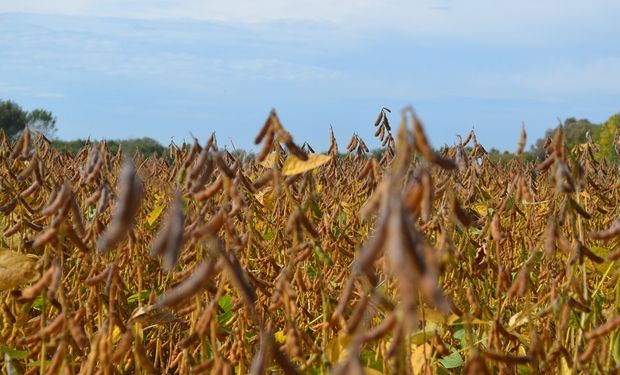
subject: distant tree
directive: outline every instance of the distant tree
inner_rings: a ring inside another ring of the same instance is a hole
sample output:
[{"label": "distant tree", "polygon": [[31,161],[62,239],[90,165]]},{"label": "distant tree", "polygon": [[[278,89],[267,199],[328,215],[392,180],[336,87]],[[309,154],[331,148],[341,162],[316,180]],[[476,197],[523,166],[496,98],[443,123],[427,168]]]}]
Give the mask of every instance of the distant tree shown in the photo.
[{"label": "distant tree", "polygon": [[[165,150],[161,144],[152,138],[142,137],[144,138],[120,140],[107,140],[106,143],[111,152],[116,153],[120,145],[124,154],[130,156],[137,152],[145,156],[149,156],[153,154],[158,156],[163,154]],[[60,151],[74,154],[80,151],[84,147],[90,144],[98,144],[100,141],[80,140],[65,141],[55,140],[51,144]]]},{"label": "distant tree", "polygon": [[[598,132],[601,125],[591,123],[588,119],[578,119],[571,117],[565,120],[562,125],[564,128],[565,140],[567,147],[572,148],[573,146],[587,142],[588,133],[593,139]],[[545,142],[548,137],[552,138],[557,128],[549,129],[545,132],[544,137],[537,140],[532,147],[532,152],[535,158],[541,159],[545,157],[545,152],[543,147]]]},{"label": "distant tree", "polygon": [[153,154],[160,155],[164,152],[164,147],[160,143],[153,139],[148,137],[143,137],[143,138],[123,140],[118,142],[121,146],[124,153],[131,155],[138,152],[144,155],[149,155]]},{"label": "distant tree", "polygon": [[56,126],[56,117],[49,111],[41,109],[36,109],[27,114],[27,126],[32,130],[40,132],[44,135],[49,138],[53,138],[57,130]]},{"label": "distant tree", "polygon": [[502,152],[495,148],[491,148],[488,152],[488,157],[491,162],[496,163],[506,163],[515,158],[515,154],[505,150],[506,151]]},{"label": "distant tree", "polygon": [[385,148],[377,148],[372,150],[371,149],[371,153],[372,157],[379,161],[382,159],[383,155],[386,150]]},{"label": "distant tree", "polygon": [[23,110],[17,103],[9,100],[6,101],[0,100],[0,127],[11,140],[13,138],[26,127],[28,120],[28,113]]},{"label": "distant tree", "polygon": [[0,100],[0,127],[10,139],[14,138],[22,132],[27,126],[33,130],[41,132],[48,137],[52,137],[56,131],[56,118],[51,112],[41,109],[36,109],[30,112],[23,110],[21,106],[10,100]]},{"label": "distant tree", "polygon": [[600,128],[596,138],[598,142],[601,156],[617,161],[619,159],[617,150],[620,148],[620,144],[617,143],[619,140],[617,136],[620,131],[620,113],[617,113],[609,118]]}]

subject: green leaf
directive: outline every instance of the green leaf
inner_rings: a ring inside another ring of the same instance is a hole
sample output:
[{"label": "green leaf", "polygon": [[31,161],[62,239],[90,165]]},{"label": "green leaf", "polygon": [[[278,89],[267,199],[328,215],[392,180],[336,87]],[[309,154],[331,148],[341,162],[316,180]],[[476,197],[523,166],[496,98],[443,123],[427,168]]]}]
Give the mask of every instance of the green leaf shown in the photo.
[{"label": "green leaf", "polygon": [[316,255],[325,265],[332,266],[334,263],[330,256],[320,245],[321,244],[318,244],[314,246],[314,251]]},{"label": "green leaf", "polygon": [[517,374],[520,375],[531,375],[532,373],[531,369],[530,369],[529,365],[517,365]]},{"label": "green leaf", "polygon": [[310,207],[315,218],[320,219],[322,218],[323,214],[318,204],[313,200],[312,199],[310,206]]},{"label": "green leaf", "polygon": [[306,271],[311,281],[315,281],[314,280],[316,277],[316,270],[310,265],[307,266]]},{"label": "green leaf", "polygon": [[226,294],[219,299],[218,304],[224,311],[230,311],[233,306],[232,299],[232,297],[228,294]]},{"label": "green leaf", "polygon": [[229,320],[233,317],[232,307],[233,307],[232,297],[228,293],[219,299],[218,302],[219,307],[224,311],[217,316],[218,322],[221,327],[224,327]]},{"label": "green leaf", "polygon": [[268,230],[263,234],[263,238],[268,241],[274,238],[275,237],[275,233],[273,231],[269,230]]},{"label": "green leaf", "polygon": [[425,342],[431,340],[435,334],[442,334],[442,328],[435,323],[428,321],[423,328],[416,332],[412,334],[411,339],[412,344],[417,345],[415,346],[421,345]]},{"label": "green leaf", "polygon": [[516,199],[514,195],[511,195],[508,199],[506,206],[506,211],[507,211],[511,210],[514,206]]},{"label": "green leaf", "polygon": [[481,229],[474,227],[470,227],[469,230],[470,234],[475,235],[480,235],[482,233]]},{"label": "green leaf", "polygon": [[447,369],[451,369],[456,368],[463,366],[464,362],[463,358],[462,357],[459,353],[458,351],[454,351],[449,355],[442,358],[439,361],[440,364]]},{"label": "green leaf", "polygon": [[96,207],[90,207],[88,208],[87,208],[85,217],[90,221],[94,219],[97,213]]},{"label": "green leaf", "polygon": [[378,373],[383,373],[383,363],[381,358],[377,358],[376,352],[369,350],[363,350],[360,355],[360,358],[364,366],[368,368],[380,372]]},{"label": "green leaf", "polygon": [[138,292],[127,297],[127,302],[130,303],[135,303],[139,301],[145,302],[149,300],[148,299],[150,295],[150,291],[148,290],[143,290]]},{"label": "green leaf", "polygon": [[43,363],[47,369],[51,363],[51,360],[45,360],[42,362],[38,360],[34,361],[32,361],[28,362],[27,367],[40,367]]},{"label": "green leaf", "polygon": [[459,341],[461,349],[462,347],[463,349],[466,345],[466,340],[465,329],[463,328],[459,328],[461,329],[457,329],[453,334],[453,338]]},{"label": "green leaf", "polygon": [[41,311],[44,305],[45,305],[49,302],[44,294],[39,294],[32,303],[31,308],[37,311]]},{"label": "green leaf", "polygon": [[0,350],[7,356],[11,359],[19,360],[23,359],[27,357],[29,353],[28,351],[22,351],[10,348],[4,345],[2,345],[1,347],[0,345]]}]

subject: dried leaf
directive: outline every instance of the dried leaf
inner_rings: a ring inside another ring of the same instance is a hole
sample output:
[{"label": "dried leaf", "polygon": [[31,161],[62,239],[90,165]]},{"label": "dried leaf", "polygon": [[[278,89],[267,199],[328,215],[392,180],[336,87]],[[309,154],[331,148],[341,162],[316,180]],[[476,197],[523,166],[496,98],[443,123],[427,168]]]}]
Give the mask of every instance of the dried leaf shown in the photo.
[{"label": "dried leaf", "polygon": [[276,161],[278,157],[278,153],[274,152],[273,152],[269,154],[268,154],[264,160],[259,163],[262,166],[266,168],[272,168]]},{"label": "dried leaf", "polygon": [[289,155],[285,161],[282,170],[282,174],[286,176],[294,175],[306,172],[316,168],[328,162],[331,158],[331,156],[320,154],[308,154],[308,161],[303,161],[293,155]]},{"label": "dried leaf", "polygon": [[9,290],[17,288],[29,282],[33,281],[38,277],[38,273],[35,268],[37,258],[32,255],[24,255],[24,254],[8,250],[0,251],[0,290]]}]

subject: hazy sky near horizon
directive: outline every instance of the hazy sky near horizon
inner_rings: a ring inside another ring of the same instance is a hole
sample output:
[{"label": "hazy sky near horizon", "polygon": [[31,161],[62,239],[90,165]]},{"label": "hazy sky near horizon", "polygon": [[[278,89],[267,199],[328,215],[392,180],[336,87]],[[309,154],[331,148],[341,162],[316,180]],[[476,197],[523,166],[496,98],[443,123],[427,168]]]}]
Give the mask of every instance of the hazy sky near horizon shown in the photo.
[{"label": "hazy sky near horizon", "polygon": [[356,131],[373,147],[373,122],[382,105],[392,109],[391,123],[398,124],[400,108],[412,104],[424,123],[434,146],[454,143],[456,134],[466,134],[473,127],[484,146],[515,150],[522,121],[529,135],[529,145],[560,119],[578,117],[601,123],[620,109],[620,1],[532,0],[513,1],[493,0],[298,1],[284,0],[249,1],[143,0],[129,2],[114,0],[0,1],[0,99],[12,99],[27,109],[46,108],[58,116],[59,139],[151,137],[165,144],[197,136],[202,142],[215,130],[220,144],[248,148],[272,107],[276,108],[284,125],[300,143],[306,141],[320,150],[327,149],[330,124],[342,145]]}]

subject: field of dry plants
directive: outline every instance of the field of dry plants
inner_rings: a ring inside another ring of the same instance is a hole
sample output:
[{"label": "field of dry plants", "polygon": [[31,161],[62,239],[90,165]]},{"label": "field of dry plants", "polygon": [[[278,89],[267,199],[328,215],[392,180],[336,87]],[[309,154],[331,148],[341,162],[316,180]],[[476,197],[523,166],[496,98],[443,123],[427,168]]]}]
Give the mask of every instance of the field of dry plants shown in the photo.
[{"label": "field of dry plants", "polygon": [[[384,149],[382,160],[372,159],[363,140],[354,134],[343,157],[332,134],[328,153],[316,155],[309,145],[296,143],[273,111],[255,139],[261,150],[256,158],[236,157],[218,146],[215,139],[179,146],[171,145],[168,154],[159,158],[111,153],[103,143],[87,147],[76,155],[59,154],[43,136],[25,132],[12,145],[4,136],[0,140],[0,358],[4,374],[103,374],[146,373],[286,374],[555,373],[614,373],[620,368],[620,294],[618,260],[620,177],[618,166],[599,158],[593,142],[566,149],[561,127],[547,143],[547,159],[535,165],[517,157],[505,164],[492,164],[473,133],[436,153],[428,143],[422,125],[411,109],[403,109],[400,127],[392,129],[384,108],[374,124]],[[518,156],[524,150],[526,132],[515,141]]]}]

